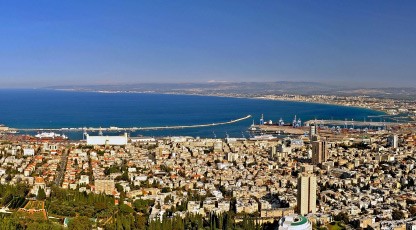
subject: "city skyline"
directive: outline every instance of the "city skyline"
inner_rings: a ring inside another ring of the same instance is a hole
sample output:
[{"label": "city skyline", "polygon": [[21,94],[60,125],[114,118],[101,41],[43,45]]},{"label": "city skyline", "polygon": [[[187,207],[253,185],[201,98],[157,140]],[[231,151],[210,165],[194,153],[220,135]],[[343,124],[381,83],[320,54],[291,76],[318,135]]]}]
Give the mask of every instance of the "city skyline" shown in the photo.
[{"label": "city skyline", "polygon": [[30,229],[69,230],[128,230],[232,229],[249,230],[416,229],[416,59],[415,1],[364,0],[338,1],[248,1],[146,1],[138,0],[116,1],[24,1],[0,1],[0,225],[0,230]]},{"label": "city skyline", "polygon": [[410,0],[397,4],[388,1],[308,2],[252,2],[248,1],[230,2],[211,1],[207,2],[148,2],[130,1],[116,4],[109,1],[97,3],[74,2],[70,4],[46,1],[36,2],[0,2],[1,12],[0,21],[3,26],[0,30],[1,38],[0,79],[3,87],[42,87],[56,85],[111,84],[226,81],[235,82],[303,81],[362,84],[382,86],[416,86],[414,62],[416,58],[413,43],[416,33],[413,25],[416,20],[413,14],[416,4]]}]

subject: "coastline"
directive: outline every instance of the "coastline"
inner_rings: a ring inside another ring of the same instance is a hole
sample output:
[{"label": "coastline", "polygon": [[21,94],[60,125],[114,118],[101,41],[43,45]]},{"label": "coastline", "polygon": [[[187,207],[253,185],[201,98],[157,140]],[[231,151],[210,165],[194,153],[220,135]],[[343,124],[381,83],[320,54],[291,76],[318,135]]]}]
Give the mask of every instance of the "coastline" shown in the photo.
[{"label": "coastline", "polygon": [[59,91],[78,92],[100,93],[107,94],[123,94],[121,93],[130,94],[152,94],[171,95],[194,96],[199,96],[224,98],[247,99],[256,100],[277,101],[303,103],[322,105],[328,105],[345,107],[363,109],[371,111],[383,113],[382,116],[391,117],[387,112],[382,110],[369,107],[360,106],[356,106],[343,104],[326,102],[317,102],[298,100],[287,100],[280,98],[268,98],[264,96],[253,96],[249,95],[245,96],[241,95],[221,95],[211,94],[185,93],[167,92],[145,91],[142,92],[138,91],[118,91],[96,90],[87,90],[65,89],[51,89]]}]

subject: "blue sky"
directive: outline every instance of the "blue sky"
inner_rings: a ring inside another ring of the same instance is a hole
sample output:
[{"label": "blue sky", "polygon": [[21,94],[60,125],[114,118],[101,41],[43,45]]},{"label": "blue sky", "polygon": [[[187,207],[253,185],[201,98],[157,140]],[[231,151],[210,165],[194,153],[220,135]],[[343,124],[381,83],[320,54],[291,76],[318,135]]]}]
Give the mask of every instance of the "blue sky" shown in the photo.
[{"label": "blue sky", "polygon": [[24,1],[17,1],[0,1],[0,82],[3,87],[18,87],[78,84],[107,84],[153,82],[255,81],[279,81],[283,80],[345,83],[384,86],[416,86],[416,1],[242,1],[107,1],[103,0],[91,1]]}]

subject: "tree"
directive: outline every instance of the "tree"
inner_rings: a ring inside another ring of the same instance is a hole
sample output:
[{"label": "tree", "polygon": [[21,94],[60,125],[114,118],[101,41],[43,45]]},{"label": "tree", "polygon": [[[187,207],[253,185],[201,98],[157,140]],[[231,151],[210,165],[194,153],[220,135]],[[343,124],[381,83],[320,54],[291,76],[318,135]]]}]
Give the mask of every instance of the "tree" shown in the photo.
[{"label": "tree", "polygon": [[70,221],[68,227],[69,230],[81,230],[92,229],[92,223],[89,218],[83,216],[79,216],[77,217],[76,217],[71,220]]},{"label": "tree", "polygon": [[349,219],[348,214],[344,212],[340,212],[339,214],[334,216],[334,220],[337,221],[342,221],[346,224],[350,223],[349,222]]},{"label": "tree", "polygon": [[123,173],[121,177],[121,180],[128,181],[129,181],[129,177],[127,171]]},{"label": "tree", "polygon": [[138,199],[134,201],[133,204],[134,209],[138,212],[140,212],[147,215],[149,207],[154,205],[154,200],[146,200]]},{"label": "tree", "polygon": [[63,229],[60,225],[52,223],[53,222],[47,221],[44,221],[40,222],[28,222],[26,226],[26,230],[61,230]]},{"label": "tree", "polygon": [[392,218],[395,220],[399,220],[404,219],[404,213],[402,211],[395,209],[397,210],[393,210],[392,214]]},{"label": "tree", "polygon": [[119,207],[120,212],[124,214],[129,214],[134,212],[134,210],[129,206],[125,204],[120,204]]},{"label": "tree", "polygon": [[411,206],[409,209],[410,214],[413,216],[415,216],[416,214],[416,206]]},{"label": "tree", "polygon": [[124,190],[123,186],[122,186],[118,183],[116,183],[115,186],[116,190],[121,193],[125,191]]},{"label": "tree", "polygon": [[168,187],[163,187],[161,190],[162,193],[166,193],[171,192],[171,189]]},{"label": "tree", "polygon": [[141,230],[145,230],[146,228],[146,218],[144,216],[140,215],[136,215],[135,217],[135,221],[134,221],[136,229]]},{"label": "tree", "polygon": [[37,199],[40,200],[45,200],[46,198],[46,194],[43,188],[40,188],[38,191],[37,195]]},{"label": "tree", "polygon": [[23,227],[19,224],[19,223],[18,219],[13,216],[11,217],[0,217],[0,229],[19,229]]},{"label": "tree", "polygon": [[164,204],[169,204],[169,203],[174,201],[173,197],[170,195],[169,195],[165,197],[164,200]]}]

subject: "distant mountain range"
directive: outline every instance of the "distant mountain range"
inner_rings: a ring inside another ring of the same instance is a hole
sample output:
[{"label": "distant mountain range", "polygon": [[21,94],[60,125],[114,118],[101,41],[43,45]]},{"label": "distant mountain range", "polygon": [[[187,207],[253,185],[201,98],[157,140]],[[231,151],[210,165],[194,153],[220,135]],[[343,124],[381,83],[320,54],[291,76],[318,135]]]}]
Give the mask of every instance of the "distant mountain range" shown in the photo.
[{"label": "distant mountain range", "polygon": [[416,96],[416,88],[410,87],[391,87],[383,88],[353,87],[314,82],[302,82],[278,81],[276,82],[219,82],[197,83],[145,83],[131,84],[109,85],[96,85],[74,86],[55,86],[47,87],[47,89],[82,91],[128,92],[145,93],[164,93],[181,94],[204,95],[225,95],[246,96],[248,97],[274,94],[277,95],[288,94],[311,95],[323,94],[324,95],[350,96],[359,95],[365,95],[373,97],[384,98],[405,99],[414,100]]}]

